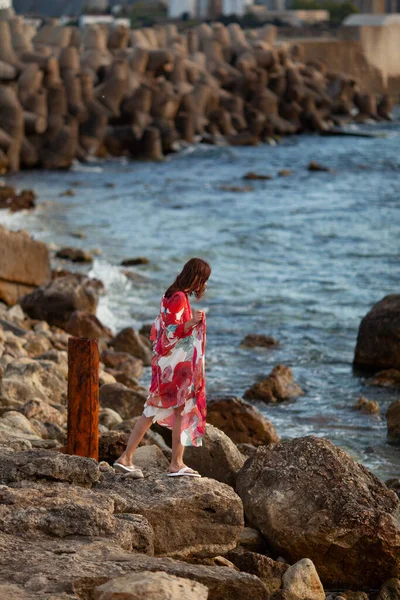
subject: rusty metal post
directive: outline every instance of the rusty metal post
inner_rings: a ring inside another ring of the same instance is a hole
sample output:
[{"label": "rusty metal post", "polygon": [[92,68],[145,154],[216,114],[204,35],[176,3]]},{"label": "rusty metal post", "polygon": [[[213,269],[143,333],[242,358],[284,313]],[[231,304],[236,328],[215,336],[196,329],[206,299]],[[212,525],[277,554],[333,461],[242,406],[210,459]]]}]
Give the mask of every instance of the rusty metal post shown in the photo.
[{"label": "rusty metal post", "polygon": [[68,344],[68,431],[66,453],[98,459],[98,430],[99,408],[99,358],[98,341],[94,339],[71,337]]}]

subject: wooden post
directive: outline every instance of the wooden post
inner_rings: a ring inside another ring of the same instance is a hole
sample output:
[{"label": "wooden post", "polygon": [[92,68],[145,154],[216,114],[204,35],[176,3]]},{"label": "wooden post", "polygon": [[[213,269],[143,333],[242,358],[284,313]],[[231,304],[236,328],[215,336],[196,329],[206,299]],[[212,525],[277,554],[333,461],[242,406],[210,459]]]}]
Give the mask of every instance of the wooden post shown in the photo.
[{"label": "wooden post", "polygon": [[99,360],[98,341],[94,339],[71,337],[68,344],[68,420],[67,453],[92,458],[98,460],[98,425],[99,403]]}]

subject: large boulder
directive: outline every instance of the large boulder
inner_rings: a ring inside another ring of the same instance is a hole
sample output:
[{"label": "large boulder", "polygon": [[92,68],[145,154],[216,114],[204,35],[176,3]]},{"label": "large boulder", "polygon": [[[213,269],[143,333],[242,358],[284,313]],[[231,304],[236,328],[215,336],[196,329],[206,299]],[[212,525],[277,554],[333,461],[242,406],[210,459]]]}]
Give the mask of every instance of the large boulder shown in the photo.
[{"label": "large boulder", "polygon": [[146,401],[146,395],[142,393],[127,387],[120,383],[104,384],[100,389],[100,404],[102,408],[110,408],[115,411],[125,420],[142,414],[145,401]]},{"label": "large boulder", "polygon": [[354,364],[359,367],[367,368],[372,370],[395,369],[400,369],[400,294],[393,294],[385,297],[372,307],[372,308],[362,320],[359,328],[354,359]]},{"label": "large boulder", "polygon": [[8,364],[5,370],[4,375],[0,383],[0,391],[1,403],[6,406],[19,406],[34,398],[58,404],[62,404],[65,400],[67,388],[67,383],[65,377],[62,372],[54,362],[50,361],[35,360],[28,358],[21,358],[14,360]]},{"label": "large boulder", "polygon": [[112,580],[96,588],[95,596],[96,600],[117,600],[122,598],[128,600],[207,600],[208,596],[208,590],[206,586],[197,582],[191,580],[161,572],[144,571],[127,575]]},{"label": "large boulder", "polygon": [[209,400],[207,406],[207,421],[221,430],[237,444],[242,443],[251,444],[255,446],[266,445],[279,442],[279,437],[274,427],[270,422],[258,409],[242,399],[234,397],[223,397]]},{"label": "large boulder", "polygon": [[300,387],[294,382],[292,370],[284,365],[277,365],[266,378],[250,387],[244,394],[244,398],[250,400],[260,400],[269,403],[275,403],[290,399],[296,398],[304,394]]},{"label": "large boulder", "polygon": [[235,445],[228,436],[214,426],[207,424],[202,447],[187,447],[185,451],[185,463],[199,472],[203,476],[211,478],[234,487],[237,474],[245,462],[245,458],[239,451]]},{"label": "large boulder", "polygon": [[137,331],[130,327],[128,327],[120,331],[116,337],[112,340],[111,344],[117,352],[125,352],[143,361],[143,365],[147,366],[151,365],[152,351],[148,341],[145,337],[140,335]]},{"label": "large boulder", "polygon": [[20,303],[23,309],[31,318],[46,321],[50,324],[65,329],[72,314],[76,311],[81,311],[92,314],[96,313],[98,301],[98,281],[72,274],[57,278],[47,285],[42,286],[20,299]]},{"label": "large boulder", "polygon": [[49,281],[51,276],[48,248],[44,243],[33,240],[29,234],[25,231],[13,232],[7,231],[4,227],[0,226],[0,245],[2,257],[0,264],[0,300],[10,305],[14,305],[21,296],[30,292],[36,287],[41,285]]},{"label": "large boulder", "polygon": [[[34,539],[4,533],[0,531],[0,550],[2,558],[0,565],[0,581],[6,581],[6,593],[9,594],[11,588],[15,596],[5,595],[6,600],[33,600],[33,597],[60,600],[68,597],[95,598],[96,589],[101,585],[123,575],[146,572],[161,572],[200,583],[208,588],[210,600],[246,600],[250,597],[254,600],[265,600],[267,591],[260,579],[253,575],[239,572],[231,568],[190,564],[185,562],[168,558],[157,558],[143,554],[133,553],[116,544],[112,537],[98,538],[94,541],[77,536],[62,538],[48,536]],[[1,593],[5,586],[0,588]]]},{"label": "large boulder", "polygon": [[164,475],[152,474],[141,480],[126,479],[123,475],[117,476],[105,473],[101,481],[96,486],[96,490],[114,496],[116,512],[144,515],[148,520],[155,531],[155,554],[183,558],[192,556],[205,557],[224,554],[236,546],[243,528],[243,507],[240,499],[230,487],[211,479],[179,478],[169,478]]},{"label": "large boulder", "polygon": [[398,515],[400,504],[396,494],[365,468],[357,463],[345,452],[326,440],[310,436],[276,445],[258,448],[254,456],[248,459],[237,478],[237,490],[243,501],[247,520],[260,530],[272,547],[292,563],[307,557],[313,561],[322,581],[327,584],[347,586],[357,588],[378,586],[390,577],[397,577],[400,573],[400,529]]}]

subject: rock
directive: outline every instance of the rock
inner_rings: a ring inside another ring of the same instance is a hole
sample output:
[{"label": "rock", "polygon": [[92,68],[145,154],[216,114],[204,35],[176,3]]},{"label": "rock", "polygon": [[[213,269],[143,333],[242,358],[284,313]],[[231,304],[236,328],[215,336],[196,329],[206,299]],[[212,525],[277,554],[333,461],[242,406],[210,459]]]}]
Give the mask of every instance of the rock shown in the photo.
[{"label": "rock", "polygon": [[[125,372],[123,372],[112,370],[113,374],[114,372],[115,381],[122,384],[130,389],[145,393],[147,392],[146,388],[140,386],[138,379],[130,375]],[[143,363],[140,364],[143,365]],[[138,360],[140,359],[135,359]],[[141,365],[136,365],[139,366]]]},{"label": "rock", "polygon": [[400,496],[400,479],[398,478],[393,478],[386,481],[385,482],[386,486],[390,489],[394,491],[396,493],[399,498]]},{"label": "rock", "polygon": [[111,344],[114,348],[116,352],[125,352],[143,361],[144,366],[151,366],[152,352],[148,345],[147,341],[141,337],[139,333],[132,328],[129,327],[124,329],[112,340]]},{"label": "rock", "polygon": [[155,533],[155,554],[183,558],[192,556],[206,557],[224,554],[237,545],[243,526],[243,511],[240,499],[229,486],[210,479],[180,478],[169,478],[163,475],[149,473],[145,479],[137,480],[125,479],[121,476],[103,474],[102,480],[95,486],[100,493],[112,494],[115,500],[115,511],[146,516]]},{"label": "rock", "polygon": [[399,600],[400,596],[400,580],[397,578],[391,578],[384,583],[380,589],[376,600]]},{"label": "rock", "polygon": [[155,445],[146,445],[138,448],[135,452],[133,458],[133,464],[137,465],[146,472],[150,470],[156,472],[166,473],[168,471],[169,463],[162,451],[162,450]]},{"label": "rock", "polygon": [[272,337],[261,334],[248,334],[242,341],[240,345],[243,347],[251,348],[260,347],[271,348],[275,348],[279,346],[279,342]]},{"label": "rock", "polygon": [[16,436],[14,432],[10,433],[7,433],[3,431],[0,431],[0,452],[19,452],[28,450],[32,449],[32,442],[24,438],[22,439]]},{"label": "rock", "polygon": [[105,339],[112,339],[112,333],[110,329],[101,323],[99,319],[94,315],[80,311],[76,311],[71,314],[65,328],[68,333],[76,337],[84,337],[90,339],[100,338]]},{"label": "rock", "polygon": [[398,331],[400,327],[400,294],[393,294],[385,297],[373,307],[362,320],[359,328],[354,359],[354,365],[360,367],[374,370],[393,369],[400,370],[400,347],[398,341]]},{"label": "rock", "polygon": [[120,456],[125,449],[129,438],[129,434],[121,431],[109,431],[102,433],[99,437],[99,461],[104,461],[113,464]]},{"label": "rock", "polygon": [[40,421],[54,423],[61,426],[65,424],[67,420],[67,411],[65,407],[59,406],[59,409],[55,408],[43,400],[35,398],[35,399],[30,400],[23,405],[20,410],[22,414],[29,419],[36,419]]},{"label": "rock", "polygon": [[121,266],[129,267],[132,266],[145,265],[150,263],[149,259],[145,257],[140,256],[140,257],[125,259],[121,262]]},{"label": "rock", "polygon": [[380,407],[378,402],[374,400],[369,400],[361,395],[354,407],[355,409],[367,414],[371,414],[378,415],[380,414]]},{"label": "rock", "polygon": [[200,583],[165,573],[161,572],[157,572],[143,571],[144,572],[130,574],[112,580],[96,588],[95,596],[96,600],[117,600],[122,598],[128,600],[207,600],[208,596],[208,588]]},{"label": "rock", "polygon": [[272,176],[268,175],[259,174],[254,172],[247,172],[243,177],[244,180],[269,180],[273,179]]},{"label": "rock", "polygon": [[214,426],[207,424],[202,447],[187,447],[185,450],[185,463],[192,468],[199,471],[202,476],[209,477],[216,480],[234,487],[237,474],[245,462],[245,457],[241,455],[235,445],[228,436]]},{"label": "rock", "polygon": [[278,174],[281,177],[285,177],[289,176],[293,174],[293,171],[292,171],[288,169],[283,169],[279,171]]},{"label": "rock", "polygon": [[49,338],[43,335],[38,334],[34,334],[31,332],[28,333],[30,334],[26,336],[27,342],[24,347],[29,356],[34,357],[41,355],[52,349],[52,344]]},{"label": "rock", "polygon": [[244,398],[250,400],[261,400],[267,403],[274,403],[300,396],[304,394],[300,387],[294,382],[291,368],[281,365],[277,365],[267,378],[255,384],[244,393]]},{"label": "rock", "polygon": [[366,592],[349,590],[345,590],[347,591],[341,592],[339,597],[341,597],[345,600],[369,600],[369,596]]},{"label": "rock", "polygon": [[313,561],[323,584],[364,587],[380,586],[387,578],[400,573],[400,560],[397,549],[400,545],[400,530],[396,515],[400,506],[399,501],[395,494],[365,468],[354,461],[349,455],[326,440],[310,436],[267,447],[259,447],[254,457],[248,459],[239,473],[236,484],[237,490],[243,501],[247,520],[261,532],[275,550],[292,563],[306,556]]},{"label": "rock", "polygon": [[109,373],[100,369],[99,372],[99,383],[100,387],[104,385],[110,384],[117,383],[117,381],[115,377]]},{"label": "rock", "polygon": [[114,410],[124,419],[129,419],[142,414],[146,396],[139,392],[130,389],[119,383],[103,385],[100,389],[100,406],[104,408],[110,408]]},{"label": "rock", "polygon": [[123,373],[130,377],[139,378],[143,372],[143,363],[140,359],[136,358],[127,352],[118,352],[111,350],[104,350],[101,355],[101,359],[105,366],[106,367],[111,369],[117,373]]},{"label": "rock", "polygon": [[98,281],[87,278],[82,278],[77,275],[69,275],[54,279],[50,284],[38,288],[33,292],[23,297],[20,302],[23,309],[32,319],[43,320],[54,326],[65,328],[73,312],[78,311],[95,314],[98,302]]},{"label": "rock", "polygon": [[254,190],[253,186],[249,185],[250,186],[240,186],[226,185],[222,185],[218,187],[220,190],[229,192],[238,193],[253,191]]},{"label": "rock", "polygon": [[249,403],[239,398],[231,397],[219,398],[208,400],[207,413],[207,418],[208,422],[221,430],[237,444],[242,443],[251,444],[256,446],[279,442],[279,437],[275,429],[268,419],[262,415],[260,411]]},{"label": "rock", "polygon": [[68,247],[64,247],[56,252],[56,257],[59,258],[68,260],[72,262],[79,263],[93,263],[93,258],[90,253],[78,248]]},{"label": "rock", "polygon": [[62,373],[53,362],[34,360],[27,358],[23,358],[14,360],[8,364],[5,370],[3,378],[0,383],[1,396],[3,405],[8,406],[16,406],[21,405],[33,398],[37,398],[41,400],[51,400],[52,403],[61,404],[66,395],[67,383]]},{"label": "rock", "polygon": [[251,527],[244,527],[240,537],[239,543],[241,547],[247,550],[257,553],[264,553],[266,545],[265,540],[258,530]]},{"label": "rock", "polygon": [[22,438],[32,440],[41,438],[40,432],[25,416],[18,412],[14,411],[9,411],[0,418],[0,432]]},{"label": "rock", "polygon": [[292,594],[299,599],[320,600],[325,600],[325,592],[313,562],[309,558],[304,558],[288,568],[283,575],[282,582],[282,589]]},{"label": "rock", "polygon": [[308,167],[307,167],[309,171],[314,171],[331,172],[331,169],[323,165],[322,165],[316,161],[313,161],[309,163]]},{"label": "rock", "polygon": [[123,421],[120,415],[115,411],[109,408],[105,408],[100,410],[99,417],[99,423],[103,425],[109,429],[112,429]]},{"label": "rock", "polygon": [[387,414],[387,436],[390,443],[396,444],[400,444],[400,401],[396,401],[391,403],[388,409]]},{"label": "rock", "polygon": [[386,387],[400,388],[400,370],[394,369],[390,369],[386,370],[380,371],[367,383],[371,385]]},{"label": "rock", "polygon": [[0,246],[2,249],[2,260],[0,264],[0,299],[10,305],[15,304],[19,297],[29,292],[35,287],[43,284],[50,280],[51,273],[49,259],[49,253],[47,247],[44,243],[35,241],[24,231],[14,232],[9,232],[0,225]]},{"label": "rock", "polygon": [[238,450],[247,458],[248,458],[252,456],[256,453],[257,449],[257,447],[247,443],[238,443],[237,446]]},{"label": "rock", "polygon": [[68,355],[66,351],[52,349],[38,356],[36,356],[36,360],[41,361],[47,361],[54,362],[57,366],[58,370],[64,377],[67,381],[68,375]]},{"label": "rock", "polygon": [[94,459],[65,455],[46,450],[31,450],[29,451],[21,452],[8,455],[3,453],[0,463],[0,482],[6,484],[29,480],[43,479],[51,481],[58,481],[72,483],[77,485],[90,487],[95,483],[99,481],[100,473],[97,463]]},{"label": "rock", "polygon": [[228,559],[237,567],[242,571],[255,575],[261,579],[267,588],[269,595],[280,589],[282,584],[282,578],[287,570],[289,565],[275,561],[266,556],[240,548],[230,551],[227,555]]}]

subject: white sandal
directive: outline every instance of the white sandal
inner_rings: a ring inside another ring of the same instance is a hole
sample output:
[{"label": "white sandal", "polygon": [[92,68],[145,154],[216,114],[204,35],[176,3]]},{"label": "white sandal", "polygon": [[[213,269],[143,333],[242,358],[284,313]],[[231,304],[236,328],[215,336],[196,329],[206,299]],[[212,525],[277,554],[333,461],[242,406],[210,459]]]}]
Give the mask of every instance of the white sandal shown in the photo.
[{"label": "white sandal", "polygon": [[167,477],[192,477],[201,478],[201,475],[196,471],[195,471],[189,467],[183,467],[183,468],[176,472],[172,472],[168,473]]},{"label": "white sandal", "polygon": [[144,474],[140,468],[133,465],[131,466],[127,466],[115,461],[113,465],[114,470],[125,474],[129,474],[131,478],[144,478]]}]

